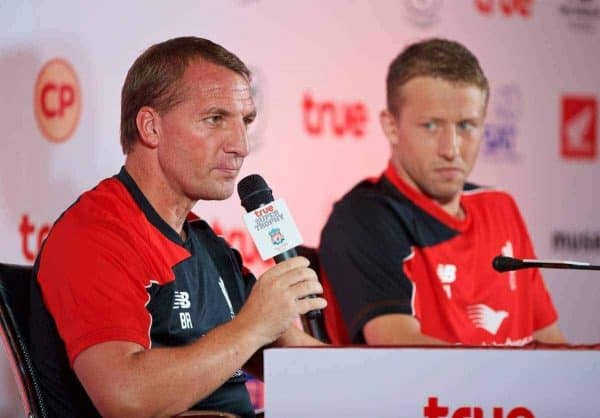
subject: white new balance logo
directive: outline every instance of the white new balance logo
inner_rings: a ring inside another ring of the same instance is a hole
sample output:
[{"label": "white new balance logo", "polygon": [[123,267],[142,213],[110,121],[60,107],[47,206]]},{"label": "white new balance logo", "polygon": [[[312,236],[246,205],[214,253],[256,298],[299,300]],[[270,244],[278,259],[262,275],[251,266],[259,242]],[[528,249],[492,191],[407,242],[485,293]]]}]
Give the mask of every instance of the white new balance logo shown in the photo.
[{"label": "white new balance logo", "polygon": [[456,279],[456,275],[457,267],[452,264],[438,264],[436,272],[440,281],[441,281],[443,288],[447,295],[450,300],[452,297],[451,289],[451,285]]},{"label": "white new balance logo", "polygon": [[509,316],[508,312],[502,310],[500,311],[496,311],[484,304],[478,304],[474,305],[467,306],[467,312],[469,317],[475,326],[475,327],[484,329],[491,334],[496,335],[496,334],[504,319]]},{"label": "white new balance logo", "polygon": [[173,309],[188,309],[191,307],[190,296],[189,298],[189,293],[184,291],[175,291],[174,294],[174,302]]}]

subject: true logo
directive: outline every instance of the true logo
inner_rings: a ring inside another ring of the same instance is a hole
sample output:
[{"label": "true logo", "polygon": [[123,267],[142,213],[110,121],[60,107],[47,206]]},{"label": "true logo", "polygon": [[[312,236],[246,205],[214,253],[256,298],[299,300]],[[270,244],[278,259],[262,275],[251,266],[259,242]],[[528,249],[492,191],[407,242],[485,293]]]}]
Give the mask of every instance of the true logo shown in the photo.
[{"label": "true logo", "polygon": [[529,18],[532,12],[534,0],[475,0],[475,5],[478,11],[486,15],[494,15],[497,10],[507,17],[510,17],[514,15],[520,16],[525,18]]},{"label": "true logo", "polygon": [[40,130],[50,142],[60,143],[69,139],[77,127],[81,110],[81,89],[75,71],[69,62],[63,59],[53,59],[45,64],[40,71],[34,88],[34,109],[37,123]]},{"label": "true logo", "polygon": [[505,414],[504,407],[492,407],[492,415],[485,414],[483,408],[476,406],[461,406],[451,413],[449,406],[440,405],[437,397],[429,397],[427,403],[423,409],[423,417],[428,418],[443,418],[447,417],[458,418],[483,418],[487,417],[500,418],[535,418],[533,412],[524,406],[520,406],[513,408]]},{"label": "true logo", "polygon": [[361,139],[365,136],[368,119],[368,114],[366,105],[362,102],[346,103],[337,103],[327,100],[320,102],[314,99],[310,93],[305,93],[302,103],[303,111],[303,118],[305,129],[310,135],[319,136],[328,131],[337,137],[352,136],[357,139]]}]

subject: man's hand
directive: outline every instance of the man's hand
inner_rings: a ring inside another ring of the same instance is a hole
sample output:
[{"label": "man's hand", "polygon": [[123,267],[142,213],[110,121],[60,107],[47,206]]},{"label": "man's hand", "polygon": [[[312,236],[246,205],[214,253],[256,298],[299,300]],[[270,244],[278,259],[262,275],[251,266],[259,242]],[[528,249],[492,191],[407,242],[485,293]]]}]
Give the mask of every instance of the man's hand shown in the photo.
[{"label": "man's hand", "polygon": [[262,346],[274,341],[287,331],[299,315],[315,309],[323,309],[327,304],[323,297],[306,298],[306,296],[321,294],[323,290],[315,272],[308,267],[309,261],[303,257],[295,257],[276,265],[264,273],[257,281],[248,299],[235,320],[246,322],[247,326],[253,329]]}]

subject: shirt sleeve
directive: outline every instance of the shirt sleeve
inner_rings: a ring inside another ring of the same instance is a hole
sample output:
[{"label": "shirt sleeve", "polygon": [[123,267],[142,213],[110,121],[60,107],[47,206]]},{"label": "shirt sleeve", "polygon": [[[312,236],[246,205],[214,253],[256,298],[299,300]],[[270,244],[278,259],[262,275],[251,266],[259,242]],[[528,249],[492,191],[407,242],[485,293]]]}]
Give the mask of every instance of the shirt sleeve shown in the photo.
[{"label": "shirt sleeve", "polygon": [[412,253],[405,231],[391,203],[382,196],[356,196],[345,199],[336,205],[322,233],[319,254],[323,270],[327,277],[347,328],[350,340],[357,344],[365,341],[361,330],[369,320],[381,315],[394,313],[413,314],[411,304],[413,285],[403,270],[404,260]]},{"label": "shirt sleeve", "polygon": [[59,333],[65,344],[71,366],[79,353],[93,345],[108,341],[132,341],[149,349],[151,317],[145,306],[150,299],[143,279],[145,270],[144,263],[128,236],[125,226],[107,221],[100,225],[84,226],[70,219],[57,222],[43,247],[38,263],[37,276],[46,306],[53,317]]}]

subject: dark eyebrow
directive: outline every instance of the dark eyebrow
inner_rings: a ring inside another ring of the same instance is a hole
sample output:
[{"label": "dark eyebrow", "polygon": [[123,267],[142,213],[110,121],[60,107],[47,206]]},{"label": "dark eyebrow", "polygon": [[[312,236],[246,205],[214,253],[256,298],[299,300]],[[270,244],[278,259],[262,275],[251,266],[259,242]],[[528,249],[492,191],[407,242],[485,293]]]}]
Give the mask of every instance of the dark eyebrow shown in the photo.
[{"label": "dark eyebrow", "polygon": [[252,121],[256,119],[257,114],[257,110],[255,108],[253,111],[248,114],[244,116],[244,120],[248,120]]},{"label": "dark eyebrow", "polygon": [[219,107],[210,107],[201,113],[206,114],[211,114],[223,116],[228,116],[232,113],[227,110]]}]

